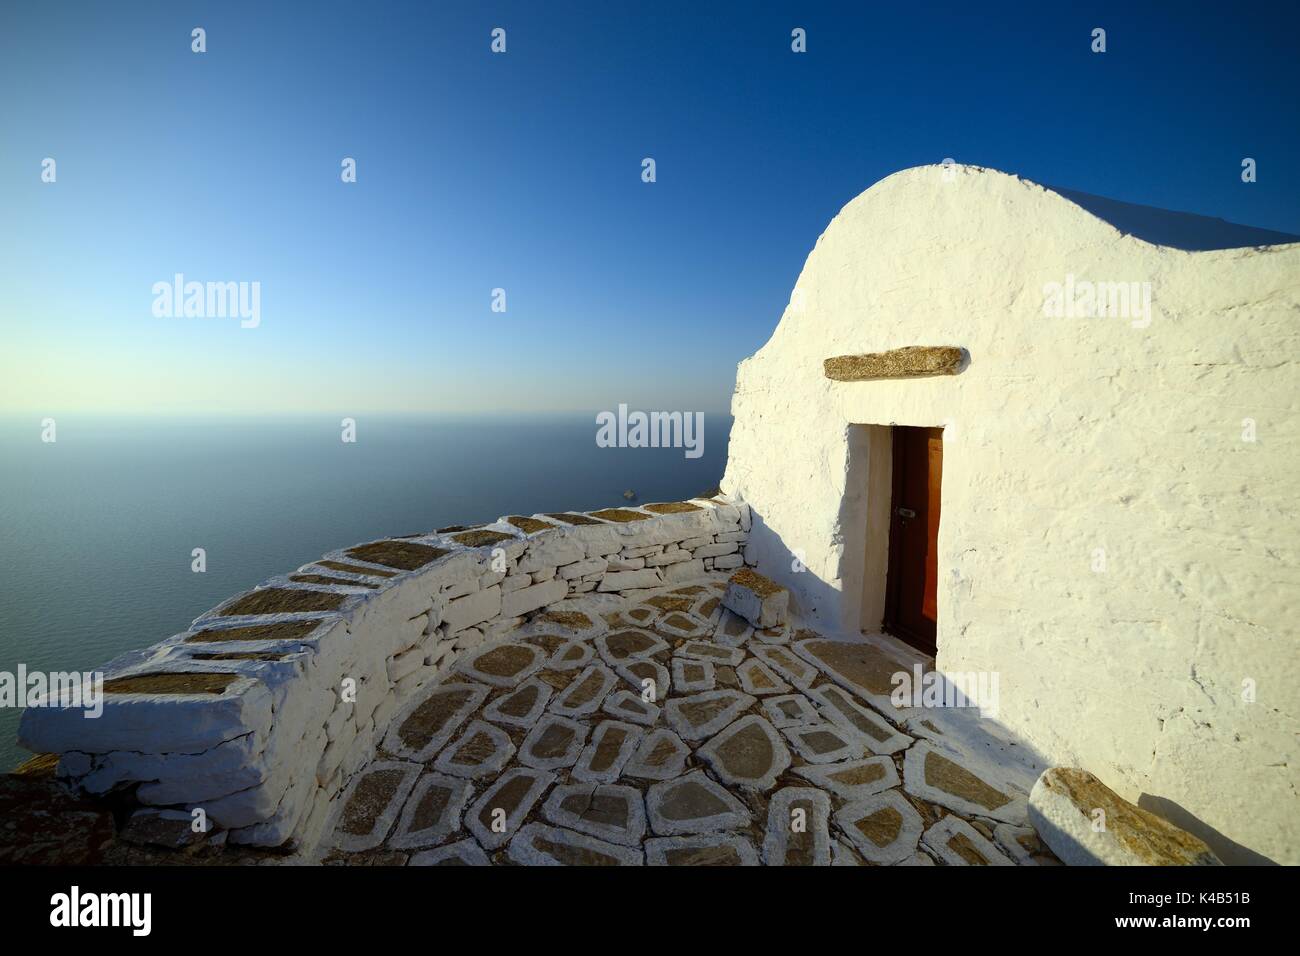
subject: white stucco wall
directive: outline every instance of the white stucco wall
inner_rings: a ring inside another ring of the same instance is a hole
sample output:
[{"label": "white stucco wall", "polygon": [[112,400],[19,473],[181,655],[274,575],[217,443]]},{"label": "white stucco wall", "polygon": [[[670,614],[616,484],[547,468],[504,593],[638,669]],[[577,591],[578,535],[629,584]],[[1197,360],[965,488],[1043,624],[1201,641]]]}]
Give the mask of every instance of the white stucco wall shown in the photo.
[{"label": "white stucco wall", "polygon": [[[870,432],[853,424],[946,426],[939,553],[939,668],[1000,672],[1000,720],[1054,763],[1087,767],[1121,793],[1206,838],[1227,862],[1300,862],[1298,620],[1300,616],[1300,453],[1300,244],[1200,253],[1155,246],[1124,234],[1049,189],[996,171],[932,166],[893,174],[848,203],[818,240],[771,341],[739,366],[725,493],[745,498],[754,513],[748,557],[789,587],[801,613],[847,632],[859,628],[866,569],[879,567],[882,544],[867,540],[868,487]],[[822,359],[909,345],[957,345],[970,351],[969,366],[957,376],[838,384],[824,378]],[[1129,318],[1048,318],[1043,315],[1043,286],[1067,278],[1152,283],[1152,322],[1134,329]],[[1257,441],[1242,440],[1246,418],[1256,422]],[[1255,681],[1256,701],[1243,701],[1243,681]],[[1105,554],[1105,571],[1092,570],[1099,547]],[[808,572],[791,571],[796,554]]]}]

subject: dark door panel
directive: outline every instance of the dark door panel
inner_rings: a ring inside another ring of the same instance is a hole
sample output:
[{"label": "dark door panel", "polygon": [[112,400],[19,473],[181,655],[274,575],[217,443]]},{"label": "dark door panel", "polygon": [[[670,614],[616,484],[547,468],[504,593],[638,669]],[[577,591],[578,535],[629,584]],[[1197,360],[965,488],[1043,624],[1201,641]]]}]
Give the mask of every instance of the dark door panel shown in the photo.
[{"label": "dark door panel", "polygon": [[889,541],[889,557],[884,630],[932,655],[936,649],[937,613],[937,538],[940,516],[940,494],[942,470],[942,429],[896,426],[893,430],[893,491]]}]

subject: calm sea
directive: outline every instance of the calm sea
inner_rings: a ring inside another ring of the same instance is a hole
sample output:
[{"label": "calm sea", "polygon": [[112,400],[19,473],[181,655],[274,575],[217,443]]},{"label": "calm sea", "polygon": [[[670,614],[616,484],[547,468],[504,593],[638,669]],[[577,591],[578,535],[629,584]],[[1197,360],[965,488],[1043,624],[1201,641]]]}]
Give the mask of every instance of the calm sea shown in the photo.
[{"label": "calm sea", "polygon": [[[14,672],[21,661],[30,670],[91,670],[124,651],[146,646],[185,628],[192,619],[224,599],[275,574],[287,572],[333,549],[373,538],[416,533],[451,524],[486,522],[504,514],[593,509],[625,503],[624,490],[635,490],[638,503],[694,496],[717,485],[725,465],[730,417],[706,416],[703,456],[688,460],[681,449],[598,448],[594,414],[542,418],[358,418],[356,443],[342,443],[338,417],[270,420],[90,420],[59,416],[55,443],[42,443],[40,420],[0,420],[0,671]],[[8,769],[28,755],[13,743],[19,711],[0,707],[0,769]],[[206,549],[207,572],[191,572],[191,551]]]}]

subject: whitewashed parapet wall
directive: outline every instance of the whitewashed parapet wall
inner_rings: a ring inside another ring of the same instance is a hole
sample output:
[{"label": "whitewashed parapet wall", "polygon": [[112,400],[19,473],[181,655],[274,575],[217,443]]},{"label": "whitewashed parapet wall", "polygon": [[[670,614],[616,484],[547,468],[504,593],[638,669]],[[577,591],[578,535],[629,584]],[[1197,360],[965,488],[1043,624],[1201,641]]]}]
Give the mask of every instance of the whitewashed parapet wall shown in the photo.
[{"label": "whitewashed parapet wall", "polygon": [[392,716],[420,689],[446,675],[462,653],[489,639],[504,635],[551,605],[595,592],[629,596],[743,565],[742,551],[749,528],[748,506],[720,498],[590,512],[505,517],[491,524],[369,543],[336,552],[225,602],[195,620],[189,630],[108,664],[104,714],[94,720],[72,707],[29,708],[22,717],[18,740],[31,751],[60,754],[58,775],[96,795],[136,785],[135,797],[143,805],[205,812],[209,824],[228,831],[231,842],[309,849],[322,832],[332,802],[355,772],[372,758]]}]

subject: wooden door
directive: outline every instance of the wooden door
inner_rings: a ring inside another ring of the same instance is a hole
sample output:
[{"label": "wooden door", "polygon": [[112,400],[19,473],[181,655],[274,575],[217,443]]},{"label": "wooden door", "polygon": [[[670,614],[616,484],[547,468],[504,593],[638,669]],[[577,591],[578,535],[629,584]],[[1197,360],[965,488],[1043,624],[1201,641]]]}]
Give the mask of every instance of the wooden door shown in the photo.
[{"label": "wooden door", "polygon": [[937,612],[937,537],[940,518],[940,491],[942,471],[942,429],[896,426],[893,430],[893,491],[889,538],[889,557],[884,630],[931,655],[936,651]]}]

